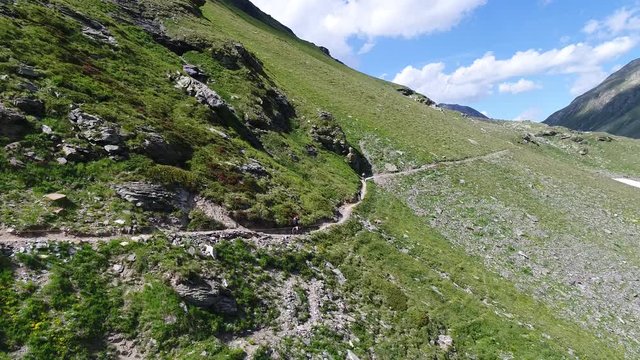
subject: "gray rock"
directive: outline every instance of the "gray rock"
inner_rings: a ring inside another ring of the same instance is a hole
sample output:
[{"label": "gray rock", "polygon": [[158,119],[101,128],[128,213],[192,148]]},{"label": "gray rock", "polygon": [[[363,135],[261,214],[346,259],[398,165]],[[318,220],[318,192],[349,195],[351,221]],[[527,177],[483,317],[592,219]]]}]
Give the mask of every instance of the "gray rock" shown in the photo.
[{"label": "gray rock", "polygon": [[246,173],[248,173],[257,177],[265,177],[269,176],[269,172],[256,160],[250,158],[250,162],[241,166],[238,168],[241,172]]},{"label": "gray rock", "polygon": [[186,64],[187,65],[183,65],[183,70],[191,77],[197,80],[202,82],[206,82],[208,78],[207,74],[198,67],[194,65]]},{"label": "gray rock", "polygon": [[346,140],[346,136],[340,127],[336,125],[322,126],[313,125],[310,134],[313,140],[321,144],[325,149],[341,155],[347,155],[349,151],[349,146]]},{"label": "gray rock", "polygon": [[224,100],[213,90],[203,83],[197,80],[187,76],[180,76],[176,81],[176,87],[185,91],[188,95],[196,98],[196,100],[202,104],[206,105],[213,110],[217,110],[228,106]]},{"label": "gray rock", "polygon": [[69,162],[68,161],[67,159],[63,157],[60,157],[56,159],[56,162],[61,165],[65,165]]},{"label": "gray rock", "polygon": [[75,109],[69,114],[69,118],[79,132],[78,136],[85,139],[91,143],[101,145],[121,145],[123,142],[119,127],[115,124],[104,121],[103,119],[95,115],[87,114],[79,109]]},{"label": "gray rock", "polygon": [[33,132],[35,130],[33,126],[26,118],[23,114],[15,110],[7,108],[2,104],[0,104],[0,137],[5,137],[12,141],[20,140],[26,135]]},{"label": "gray rock", "polygon": [[147,133],[141,146],[137,151],[152,159],[158,163],[168,165],[181,165],[190,159],[193,151],[188,147],[169,143],[164,137],[156,133]]},{"label": "gray rock", "polygon": [[30,82],[26,81],[24,82],[23,82],[18,86],[22,89],[30,92],[33,93],[37,92],[39,89],[37,86]]},{"label": "gray rock", "polygon": [[100,42],[106,43],[113,46],[118,46],[118,43],[116,39],[104,26],[100,25],[100,28],[94,28],[87,26],[83,27],[82,32],[83,35],[95,41]]},{"label": "gray rock", "polygon": [[541,137],[553,137],[557,135],[558,133],[558,132],[554,130],[549,129],[540,132],[536,134],[536,136]]},{"label": "gray rock", "polygon": [[228,291],[215,281],[207,281],[199,279],[190,281],[182,281],[174,279],[172,283],[174,289],[182,299],[195,306],[203,308],[210,308],[219,313],[227,315],[232,315],[238,312],[237,304],[235,300]]},{"label": "gray rock", "polygon": [[530,133],[526,133],[521,136],[523,144],[534,144],[539,146],[539,144],[535,139],[535,135],[534,135]]},{"label": "gray rock", "polygon": [[13,105],[27,114],[38,117],[43,117],[46,111],[44,102],[42,100],[31,98],[20,98],[13,101]]},{"label": "gray rock", "polygon": [[90,150],[85,147],[77,145],[69,144],[63,144],[60,151],[64,154],[64,158],[67,160],[76,162],[85,161],[89,160],[91,158],[91,154]]},{"label": "gray rock", "polygon": [[443,350],[448,352],[453,345],[453,340],[451,336],[445,335],[439,335],[437,342],[439,347]]},{"label": "gray rock", "polygon": [[172,192],[159,185],[142,182],[133,182],[116,186],[116,193],[122,198],[147,211],[157,211],[170,212],[178,208],[185,208],[189,196],[184,191]]},{"label": "gray rock", "polygon": [[309,156],[316,157],[318,154],[318,150],[314,147],[316,146],[311,145],[307,145],[306,147],[306,151]]},{"label": "gray rock", "polygon": [[44,134],[51,135],[53,133],[53,129],[50,127],[46,125],[42,125],[41,129]]},{"label": "gray rock", "polygon": [[20,169],[25,167],[25,164],[21,161],[16,159],[16,158],[13,158],[9,159],[9,165],[13,168]]},{"label": "gray rock", "polygon": [[14,142],[5,146],[4,149],[7,153],[15,153],[19,152],[22,148],[22,144],[19,142]]},{"label": "gray rock", "polygon": [[275,88],[269,88],[266,93],[257,98],[252,112],[245,114],[245,121],[252,127],[264,130],[280,131],[287,132],[291,130],[291,119],[296,117],[295,109],[286,96],[279,90]]},{"label": "gray rock", "polygon": [[23,77],[31,78],[35,79],[41,77],[41,74],[37,71],[35,67],[24,64],[20,64],[17,70],[17,74]]},{"label": "gray rock", "polygon": [[263,74],[264,72],[262,63],[240,43],[236,42],[228,42],[221,47],[213,50],[212,56],[221,63],[225,68],[232,70],[238,70],[244,67],[245,68],[256,74]]},{"label": "gray rock", "polygon": [[588,149],[584,148],[586,149],[581,149],[579,152],[580,155],[584,156],[588,155],[589,152]]},{"label": "gray rock", "polygon": [[120,155],[124,153],[123,149],[119,146],[115,145],[106,145],[105,144],[104,149],[108,154],[108,155],[112,156],[116,155]]}]

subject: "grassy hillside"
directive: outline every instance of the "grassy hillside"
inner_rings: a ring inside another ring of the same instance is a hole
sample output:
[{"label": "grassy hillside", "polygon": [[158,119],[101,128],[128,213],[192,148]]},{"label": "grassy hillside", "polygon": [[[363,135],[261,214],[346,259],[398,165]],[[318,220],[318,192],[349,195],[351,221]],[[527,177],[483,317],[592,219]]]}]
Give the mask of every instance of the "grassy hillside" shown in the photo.
[{"label": "grassy hillside", "polygon": [[[100,1],[59,0],[0,5],[0,61],[2,117],[0,168],[0,358],[167,358],[266,359],[279,354],[281,358],[472,359],[633,359],[640,354],[635,325],[640,319],[634,282],[640,269],[640,258],[634,242],[639,231],[640,191],[612,181],[612,177],[640,178],[640,143],[628,139],[581,133],[537,124],[482,121],[427,106],[397,92],[398,85],[375,79],[344,66],[242,0]],[[286,228],[297,214],[305,227],[335,216],[337,206],[356,197],[361,173],[394,173],[434,163],[442,164],[423,172],[370,180],[367,197],[346,224],[306,236],[288,237],[239,232],[198,233],[194,230],[216,230],[237,223],[252,228]],[[46,235],[58,229],[73,234],[121,236],[113,241],[92,237],[91,245],[55,241]],[[64,202],[45,200],[42,196],[56,192],[67,196]],[[141,194],[140,182],[152,189]]]}]

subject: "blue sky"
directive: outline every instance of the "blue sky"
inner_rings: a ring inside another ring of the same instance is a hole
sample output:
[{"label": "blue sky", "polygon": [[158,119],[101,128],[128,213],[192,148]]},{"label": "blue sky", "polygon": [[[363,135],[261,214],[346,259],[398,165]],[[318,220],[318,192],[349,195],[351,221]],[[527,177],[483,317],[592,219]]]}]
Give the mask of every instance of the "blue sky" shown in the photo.
[{"label": "blue sky", "polygon": [[512,119],[543,120],[553,112],[567,105],[573,98],[596,85],[621,66],[640,56],[640,1],[629,0],[394,0],[253,0],[255,4],[291,28],[301,37],[329,48],[334,55],[360,71],[410,86],[439,102],[452,102],[469,105],[495,118]]}]

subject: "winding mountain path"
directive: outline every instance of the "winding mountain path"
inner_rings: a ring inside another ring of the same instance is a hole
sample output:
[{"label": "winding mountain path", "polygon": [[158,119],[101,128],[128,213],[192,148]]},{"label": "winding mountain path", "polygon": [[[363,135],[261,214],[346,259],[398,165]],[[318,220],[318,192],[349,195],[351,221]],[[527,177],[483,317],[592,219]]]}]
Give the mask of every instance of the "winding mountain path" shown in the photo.
[{"label": "winding mountain path", "polygon": [[[231,229],[211,231],[199,231],[167,232],[183,236],[207,236],[232,237],[239,235],[269,236],[273,238],[283,238],[300,237],[319,232],[326,231],[330,228],[344,224],[351,219],[354,211],[365,199],[367,194],[367,185],[370,180],[380,184],[393,178],[411,175],[436,168],[442,166],[464,164],[480,160],[486,160],[496,158],[507,154],[510,150],[503,150],[485,155],[458,160],[445,161],[433,163],[416,168],[397,172],[376,174],[361,181],[361,187],[357,201],[343,205],[338,209],[339,217],[336,221],[327,221],[308,228],[301,233],[291,235],[291,228],[264,229],[251,229],[240,227],[236,229]],[[97,243],[119,239],[136,241],[149,235],[129,235],[125,234],[102,236],[78,236],[57,232],[50,231],[29,233],[22,236],[14,234],[5,230],[0,230],[0,244],[18,244],[27,241],[31,242],[46,241],[80,243]]]}]

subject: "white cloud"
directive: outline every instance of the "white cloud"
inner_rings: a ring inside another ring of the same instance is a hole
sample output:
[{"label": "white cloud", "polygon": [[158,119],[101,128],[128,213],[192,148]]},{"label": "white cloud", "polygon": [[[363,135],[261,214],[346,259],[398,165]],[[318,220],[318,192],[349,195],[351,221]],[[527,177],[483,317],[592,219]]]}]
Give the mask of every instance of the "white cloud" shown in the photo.
[{"label": "white cloud", "polygon": [[630,9],[626,8],[622,8],[615,11],[614,13],[602,20],[597,20],[593,19],[588,21],[583,28],[583,32],[591,35],[596,34],[603,36],[616,36],[622,33],[640,31],[640,16],[637,15],[640,13],[640,8],[636,8]]},{"label": "white cloud", "polygon": [[526,110],[517,116],[512,120],[517,121],[524,121],[528,120],[533,121],[539,121],[539,117],[541,114],[540,108],[530,108]]},{"label": "white cloud", "polygon": [[488,53],[476,60],[471,65],[461,67],[450,73],[445,72],[445,65],[441,63],[428,64],[421,68],[408,66],[395,76],[393,81],[413,88],[433,98],[439,102],[446,102],[473,101],[492,94],[496,84],[517,77],[545,74],[585,74],[601,72],[604,63],[630,51],[637,43],[636,39],[624,36],[607,41],[595,46],[584,43],[571,44],[559,49],[554,49],[543,52],[532,49],[515,53],[511,58],[503,59],[497,59],[493,53]]},{"label": "white cloud", "polygon": [[360,49],[360,53],[369,51],[373,48],[375,37],[401,37],[408,38],[440,31],[447,31],[459,23],[462,19],[476,8],[485,4],[488,0],[397,0],[393,1],[381,0],[253,0],[254,4],[294,30],[301,37],[329,48],[335,56],[347,61],[354,56],[355,51],[349,44],[349,39],[355,36],[367,40],[367,44]]},{"label": "white cloud", "polygon": [[504,93],[518,94],[521,93],[539,89],[543,87],[530,80],[527,80],[523,78],[516,82],[504,82],[499,85],[499,92]]}]

